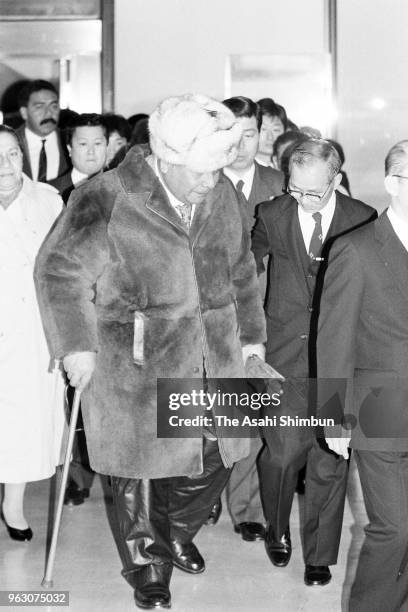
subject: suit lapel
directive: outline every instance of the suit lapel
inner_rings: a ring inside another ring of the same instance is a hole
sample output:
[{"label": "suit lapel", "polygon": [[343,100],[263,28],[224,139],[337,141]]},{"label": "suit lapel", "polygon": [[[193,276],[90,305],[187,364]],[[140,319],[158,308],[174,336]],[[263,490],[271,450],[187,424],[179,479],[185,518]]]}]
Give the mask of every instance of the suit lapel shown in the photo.
[{"label": "suit lapel", "polygon": [[259,195],[259,191],[260,177],[258,165],[255,162],[255,168],[253,180],[251,190],[249,195],[248,204],[250,211],[251,216],[253,216],[255,210],[255,206],[261,202],[263,198]]},{"label": "suit lapel", "polygon": [[209,217],[214,206],[216,206],[221,192],[217,185],[215,188],[211,190],[203,202],[196,206],[194,215],[190,229],[190,238],[194,246]]},{"label": "suit lapel", "polygon": [[379,244],[378,256],[381,259],[389,274],[391,274],[397,287],[402,295],[404,300],[408,300],[408,252],[395,233],[385,211],[375,223],[375,237]]},{"label": "suit lapel", "polygon": [[281,246],[286,252],[293,270],[304,293],[309,296],[309,289],[305,274],[305,258],[308,258],[301,230],[297,212],[297,202],[289,195],[282,204],[282,214],[277,220],[277,225],[280,236]]},{"label": "suit lapel", "polygon": [[63,175],[71,166],[71,162],[66,147],[63,145],[60,131],[57,128],[57,138],[59,153],[59,161],[58,176]]}]

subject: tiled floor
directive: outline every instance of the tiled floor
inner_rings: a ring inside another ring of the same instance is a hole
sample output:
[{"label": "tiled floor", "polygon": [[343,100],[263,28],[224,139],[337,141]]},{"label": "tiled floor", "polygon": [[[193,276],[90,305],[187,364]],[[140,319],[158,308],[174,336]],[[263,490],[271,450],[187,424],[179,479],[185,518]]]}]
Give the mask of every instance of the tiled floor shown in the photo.
[{"label": "tiled floor", "polygon": [[[206,573],[195,577],[174,569],[172,585],[173,612],[338,612],[346,610],[346,602],[363,536],[362,528],[366,521],[357,475],[352,469],[338,566],[332,567],[333,579],[326,587],[306,587],[303,582],[303,566],[299,533],[299,517],[301,513],[301,500],[295,499],[291,526],[293,543],[293,557],[288,567],[281,569],[273,567],[268,560],[262,543],[247,543],[233,533],[230,520],[225,508],[218,524],[213,527],[203,527],[195,541],[206,560]],[[85,504],[77,507],[64,509],[55,565],[53,591],[68,590],[70,594],[70,612],[125,612],[135,610],[132,591],[120,575],[120,560],[109,528],[110,496],[105,497],[101,482],[97,479]],[[28,485],[26,499],[26,514],[35,535],[31,543],[17,543],[9,539],[4,525],[0,523],[0,590],[40,590],[44,570],[50,491],[50,480]],[[43,608],[52,611],[65,608]],[[4,607],[12,611],[16,607]]]}]

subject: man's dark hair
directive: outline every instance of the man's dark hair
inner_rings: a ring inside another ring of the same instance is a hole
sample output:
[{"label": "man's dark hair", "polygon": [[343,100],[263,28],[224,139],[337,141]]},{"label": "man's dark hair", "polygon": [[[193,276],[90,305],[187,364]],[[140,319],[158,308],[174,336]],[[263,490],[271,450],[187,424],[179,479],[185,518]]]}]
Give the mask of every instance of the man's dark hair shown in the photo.
[{"label": "man's dark hair", "polygon": [[302,142],[308,138],[307,135],[297,130],[288,130],[281,134],[277,137],[273,144],[273,154],[277,156],[278,150],[280,147]]},{"label": "man's dark hair", "polygon": [[249,117],[247,118],[255,117],[256,119],[258,131],[259,131],[262,123],[262,115],[259,107],[257,103],[250,99],[246,97],[240,96],[232,97],[223,101],[223,104],[229,108],[237,118],[244,117]]},{"label": "man's dark hair", "polygon": [[138,145],[143,144],[148,144],[149,140],[148,117],[147,118],[139,120],[133,128],[130,141],[130,145],[132,146],[136,144]]},{"label": "man's dark hair", "polygon": [[129,143],[131,136],[131,128],[127,120],[122,115],[110,113],[103,114],[103,119],[107,129],[107,134],[108,138],[112,133],[117,132],[121,137],[126,139]]},{"label": "man's dark hair", "polygon": [[149,115],[145,113],[137,113],[128,117],[127,120],[132,130],[134,129],[138,122],[144,119],[149,119]]},{"label": "man's dark hair", "polygon": [[281,121],[285,130],[286,130],[288,121],[286,112],[283,106],[276,103],[273,99],[269,98],[261,98],[257,103],[260,109],[263,118],[264,115],[273,118],[277,117]]},{"label": "man's dark hair", "polygon": [[99,114],[93,113],[82,113],[73,118],[72,122],[67,127],[65,131],[66,135],[66,143],[70,145],[72,144],[72,139],[76,129],[80,127],[102,127],[104,135],[106,140],[108,139],[107,130],[103,116]]},{"label": "man's dark hair", "polygon": [[289,172],[289,161],[292,151],[300,144],[309,139],[307,135],[299,131],[289,130],[278,136],[273,145],[273,155],[277,158],[278,168],[284,172],[286,179],[288,178]]},{"label": "man's dark hair", "polygon": [[327,162],[329,178],[331,180],[339,173],[341,166],[341,159],[336,149],[331,143],[324,139],[319,139],[309,138],[304,142],[299,144],[292,150],[289,161],[289,171],[291,172],[293,165],[304,166],[308,166],[312,165],[318,160]]},{"label": "man's dark hair", "polygon": [[28,82],[25,86],[23,86],[19,92],[18,99],[19,107],[27,107],[30,97],[32,94],[42,90],[47,90],[53,92],[58,97],[58,92],[54,85],[50,82],[45,80],[40,79],[36,79]]}]

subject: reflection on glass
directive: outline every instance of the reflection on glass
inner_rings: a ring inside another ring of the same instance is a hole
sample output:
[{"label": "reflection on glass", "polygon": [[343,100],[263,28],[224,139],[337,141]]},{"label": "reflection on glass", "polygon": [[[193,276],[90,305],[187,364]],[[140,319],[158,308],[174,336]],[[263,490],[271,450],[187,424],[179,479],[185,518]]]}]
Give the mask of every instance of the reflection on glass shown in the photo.
[{"label": "reflection on glass", "polygon": [[332,134],[333,126],[337,118],[337,114],[332,95],[332,70],[329,53],[321,53],[319,54],[306,54],[240,55],[230,55],[227,61],[225,90],[226,88],[226,97],[244,95],[256,100],[265,97],[270,97],[284,106],[290,119],[300,126],[307,125],[319,129],[324,136],[328,137]]}]

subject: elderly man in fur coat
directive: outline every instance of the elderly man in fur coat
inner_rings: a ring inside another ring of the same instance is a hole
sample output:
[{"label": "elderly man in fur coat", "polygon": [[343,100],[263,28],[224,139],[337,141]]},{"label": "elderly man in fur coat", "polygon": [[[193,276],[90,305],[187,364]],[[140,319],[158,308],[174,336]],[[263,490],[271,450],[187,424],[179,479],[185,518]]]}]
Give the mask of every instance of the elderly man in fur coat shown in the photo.
[{"label": "elderly man in fur coat", "polygon": [[157,378],[238,378],[244,376],[244,362],[250,354],[264,355],[265,325],[254,262],[245,228],[245,214],[230,183],[218,170],[234,161],[242,130],[230,110],[220,103],[201,95],[187,95],[164,100],[151,116],[149,125],[153,155],[146,161],[140,149],[132,148],[120,166],[75,190],[64,214],[44,245],[37,262],[37,285],[47,334],[55,357],[62,358],[72,385],[83,391],[82,404],[91,465],[98,472],[111,475],[117,520],[118,542],[124,566],[123,574],[135,590],[135,603],[142,608],[170,607],[169,583],[173,565],[192,574],[204,571],[204,561],[192,541],[226,483],[232,465],[248,453],[248,440],[225,438],[217,428],[199,438],[170,439],[157,437]]}]

